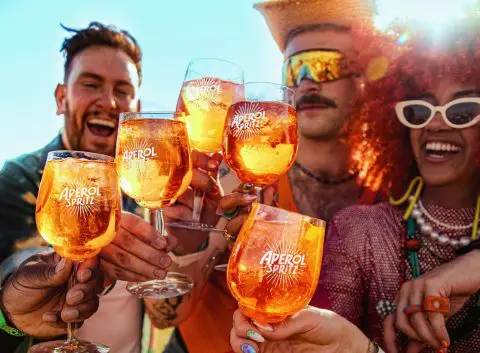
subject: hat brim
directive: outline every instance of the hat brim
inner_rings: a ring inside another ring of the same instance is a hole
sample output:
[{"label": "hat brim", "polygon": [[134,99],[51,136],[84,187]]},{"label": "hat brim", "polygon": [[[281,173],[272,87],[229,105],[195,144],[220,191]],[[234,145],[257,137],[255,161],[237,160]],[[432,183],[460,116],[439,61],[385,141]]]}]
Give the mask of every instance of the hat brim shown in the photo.
[{"label": "hat brim", "polygon": [[292,31],[302,27],[306,27],[321,24],[333,24],[349,27],[356,23],[364,23],[373,22],[373,17],[376,12],[375,0],[278,0],[273,0],[256,3],[253,7],[262,13],[274,39],[283,53],[287,43],[288,37]]}]

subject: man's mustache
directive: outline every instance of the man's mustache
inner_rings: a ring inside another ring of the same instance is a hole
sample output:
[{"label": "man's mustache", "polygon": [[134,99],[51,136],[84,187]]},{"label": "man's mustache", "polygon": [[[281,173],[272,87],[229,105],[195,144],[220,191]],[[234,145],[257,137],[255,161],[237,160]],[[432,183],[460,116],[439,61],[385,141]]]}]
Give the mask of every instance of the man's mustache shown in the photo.
[{"label": "man's mustache", "polygon": [[302,109],[302,105],[309,104],[322,104],[327,106],[328,107],[333,108],[337,108],[336,102],[331,99],[314,93],[309,93],[311,94],[306,94],[301,97],[297,102],[296,104],[297,110],[298,110]]}]

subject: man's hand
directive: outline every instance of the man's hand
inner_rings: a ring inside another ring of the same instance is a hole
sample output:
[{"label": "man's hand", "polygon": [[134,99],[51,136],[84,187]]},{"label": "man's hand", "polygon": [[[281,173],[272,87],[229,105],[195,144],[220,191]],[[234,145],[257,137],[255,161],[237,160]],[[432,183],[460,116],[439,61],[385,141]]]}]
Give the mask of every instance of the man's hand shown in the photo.
[{"label": "man's hand", "polygon": [[176,246],[176,238],[171,236],[167,237],[162,237],[157,230],[143,219],[131,213],[123,212],[119,228],[114,240],[102,250],[99,256],[101,260],[101,267],[108,280],[117,280],[137,282],[141,282],[156,279],[162,279],[165,277],[167,268],[171,265],[171,260],[167,253],[169,251]]},{"label": "man's hand", "polygon": [[[219,218],[217,214],[218,203],[223,194],[218,178],[219,168],[222,158],[221,154],[217,153],[210,156],[196,151],[192,151],[193,173],[192,181],[190,186],[184,194],[180,196],[176,203],[171,206],[164,209],[165,222],[192,222],[192,216],[194,193],[193,188],[204,192],[205,196],[203,202],[201,217],[201,222],[210,225],[215,226]],[[196,251],[201,244],[206,240],[209,232],[195,231],[180,228],[167,226],[167,231],[169,235],[173,235],[178,239],[179,245],[174,251],[179,255],[187,254]]]},{"label": "man's hand", "polygon": [[41,338],[53,337],[64,334],[68,322],[82,322],[96,312],[98,305],[98,294],[102,291],[103,277],[98,265],[96,258],[89,259],[80,265],[76,276],[78,283],[67,292],[68,284],[73,267],[72,261],[62,258],[53,253],[35,255],[26,260],[7,280],[3,289],[1,302],[3,310],[16,328],[30,335]]},{"label": "man's hand", "polygon": [[[250,184],[241,184],[230,194],[224,196],[219,202],[219,206],[223,214],[232,214],[235,216],[229,220],[225,228],[226,232],[234,239],[236,238],[248,216],[250,212],[252,203],[256,200],[256,196],[253,193],[255,188]],[[275,203],[274,199],[276,191],[276,187],[272,185],[267,187],[262,191],[263,195],[263,203],[269,205],[274,205]]]}]

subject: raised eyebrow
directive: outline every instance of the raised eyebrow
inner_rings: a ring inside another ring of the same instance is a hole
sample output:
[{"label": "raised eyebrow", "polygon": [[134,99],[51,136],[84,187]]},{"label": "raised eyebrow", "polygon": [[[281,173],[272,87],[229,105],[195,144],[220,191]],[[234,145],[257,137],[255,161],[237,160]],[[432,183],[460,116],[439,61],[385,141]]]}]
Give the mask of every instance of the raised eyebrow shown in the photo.
[{"label": "raised eyebrow", "polygon": [[100,81],[104,81],[103,80],[102,76],[92,73],[86,72],[79,74],[79,78],[89,78]]}]

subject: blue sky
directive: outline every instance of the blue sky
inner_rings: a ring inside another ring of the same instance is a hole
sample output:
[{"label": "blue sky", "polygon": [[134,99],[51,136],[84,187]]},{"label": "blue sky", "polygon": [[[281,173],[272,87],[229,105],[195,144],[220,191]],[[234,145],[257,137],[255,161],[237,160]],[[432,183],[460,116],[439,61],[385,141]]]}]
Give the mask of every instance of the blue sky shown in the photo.
[{"label": "blue sky", "polygon": [[[270,35],[261,15],[252,8],[253,0],[189,0],[177,1],[155,0],[84,0],[80,1],[54,0],[0,0],[0,31],[2,38],[0,61],[0,100],[2,104],[0,132],[0,166],[4,160],[41,147],[53,138],[62,125],[64,119],[55,115],[54,88],[62,78],[63,57],[58,50],[67,32],[60,28],[60,22],[71,27],[84,27],[91,21],[98,21],[128,30],[137,38],[144,52],[144,81],[141,93],[143,108],[151,110],[174,109],[187,64],[191,59],[201,57],[217,57],[236,62],[244,68],[247,81],[279,81],[282,57]],[[380,16],[377,22],[381,27],[397,16],[417,16],[436,26],[458,11],[468,0],[450,1],[446,0],[377,0]]]}]

